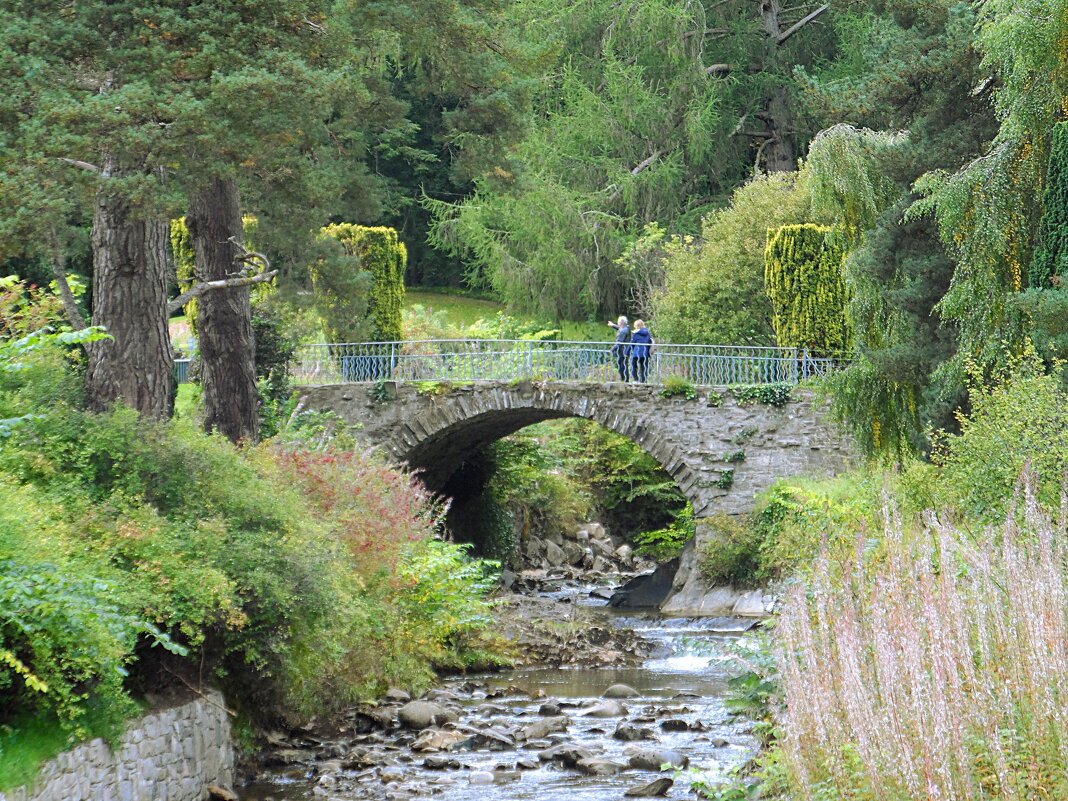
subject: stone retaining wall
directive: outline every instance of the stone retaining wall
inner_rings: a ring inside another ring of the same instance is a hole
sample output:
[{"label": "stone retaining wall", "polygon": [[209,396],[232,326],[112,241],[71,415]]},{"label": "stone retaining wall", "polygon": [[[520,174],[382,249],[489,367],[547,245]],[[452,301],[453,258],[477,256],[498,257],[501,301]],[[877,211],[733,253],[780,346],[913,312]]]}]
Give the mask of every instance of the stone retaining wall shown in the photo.
[{"label": "stone retaining wall", "polygon": [[206,696],[182,705],[154,712],[132,722],[114,751],[101,739],[92,740],[59,755],[43,767],[34,786],[0,794],[0,801],[199,801],[207,797],[208,785],[231,786],[233,779],[233,756],[230,722],[219,693],[210,691]]}]

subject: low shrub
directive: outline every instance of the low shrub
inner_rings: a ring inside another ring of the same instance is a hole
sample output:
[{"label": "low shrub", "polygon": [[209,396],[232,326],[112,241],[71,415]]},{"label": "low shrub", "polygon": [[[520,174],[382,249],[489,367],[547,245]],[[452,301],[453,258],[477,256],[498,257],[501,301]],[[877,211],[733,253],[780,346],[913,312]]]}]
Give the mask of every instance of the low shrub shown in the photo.
[{"label": "low shrub", "polygon": [[698,558],[698,568],[702,577],[710,586],[731,585],[741,587],[756,586],[764,576],[761,561],[762,532],[745,517],[734,517],[723,514],[717,514],[706,520],[709,535],[704,538]]},{"label": "low shrub", "polygon": [[1012,497],[1014,484],[1025,464],[1030,464],[1041,477],[1038,489],[1042,502],[1052,507],[1059,504],[1062,477],[1068,473],[1068,392],[1058,376],[1047,372],[1041,359],[1032,350],[1011,361],[1007,369],[988,382],[973,368],[970,388],[971,410],[969,414],[957,413],[961,432],[955,435],[942,432],[934,437],[935,448],[934,459],[942,468],[939,484],[942,503],[954,506],[967,515],[987,522],[1004,517]]},{"label": "low shrub", "polygon": [[664,378],[662,388],[659,393],[661,397],[667,398],[674,397],[682,397],[688,400],[696,399],[698,396],[696,389],[692,382],[682,376],[676,375],[670,375]]}]

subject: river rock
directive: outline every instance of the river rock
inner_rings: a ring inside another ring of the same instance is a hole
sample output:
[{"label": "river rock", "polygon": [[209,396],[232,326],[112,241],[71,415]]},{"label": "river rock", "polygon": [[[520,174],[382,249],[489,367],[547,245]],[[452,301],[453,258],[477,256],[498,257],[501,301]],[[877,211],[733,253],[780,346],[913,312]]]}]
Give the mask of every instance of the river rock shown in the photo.
[{"label": "river rock", "polygon": [[584,548],[571,541],[563,543],[562,550],[567,565],[579,565],[582,561],[584,553]]},{"label": "river rock", "polygon": [[465,731],[468,735],[463,747],[473,750],[481,750],[498,751],[509,750],[515,747],[515,742],[513,738],[503,731],[495,728],[475,729],[468,727],[461,727],[458,731]]},{"label": "river rock", "polygon": [[473,771],[469,777],[469,784],[476,786],[481,786],[492,785],[494,782],[494,774],[488,771]]},{"label": "river rock", "polygon": [[587,748],[570,743],[562,743],[539,752],[538,757],[541,762],[559,762],[567,766],[572,767],[582,760],[594,758],[595,754]]},{"label": "river rock", "polygon": [[604,526],[598,522],[590,522],[585,528],[591,538],[602,538],[606,536],[607,532]]},{"label": "river rock", "polygon": [[521,770],[534,770],[540,768],[540,763],[538,760],[530,758],[521,758],[516,763],[516,767]]},{"label": "river rock", "polygon": [[600,587],[602,588],[596,588],[590,591],[589,597],[609,601],[614,594],[614,591],[608,588]]},{"label": "river rock", "polygon": [[671,749],[641,749],[630,755],[628,763],[632,768],[647,770],[659,771],[662,765],[669,764],[678,769],[687,768],[690,759],[685,755]]},{"label": "river rock", "polygon": [[594,559],[592,569],[594,572],[605,573],[615,572],[616,568],[612,562],[603,556],[597,555]]},{"label": "river rock", "polygon": [[423,766],[432,770],[459,769],[463,766],[457,758],[438,755],[439,756],[428,756],[423,762]]},{"label": "river rock", "polygon": [[610,699],[631,698],[640,697],[641,693],[631,686],[620,683],[612,685],[605,690],[602,697]]},{"label": "river rock", "polygon": [[725,738],[719,737],[710,737],[710,742],[714,747],[719,748],[725,747],[730,744]]},{"label": "river rock", "polygon": [[624,794],[625,797],[651,797],[664,796],[673,785],[673,779],[666,777],[660,777],[646,784],[634,787],[627,790]]},{"label": "river rock", "polygon": [[458,715],[439,704],[431,701],[412,701],[401,707],[398,711],[398,718],[402,726],[415,730],[422,730],[436,724],[438,725],[458,720]]},{"label": "river rock", "polygon": [[404,704],[412,700],[411,694],[400,688],[389,688],[384,695],[384,699],[389,702]]},{"label": "river rock", "polygon": [[608,698],[584,710],[580,713],[586,717],[601,718],[621,717],[627,714],[627,710],[625,706],[616,699]]},{"label": "river rock", "polygon": [[628,766],[610,760],[598,758],[589,758],[580,760],[575,765],[576,768],[585,773],[596,776],[609,776],[614,775]]},{"label": "river rock", "polygon": [[462,732],[447,730],[429,729],[423,731],[411,746],[412,751],[422,752],[450,750],[462,742],[468,739],[469,735]]},{"label": "river rock", "polygon": [[681,719],[673,718],[662,721],[660,724],[661,729],[665,731],[687,731],[690,727],[687,721]]},{"label": "river rock", "polygon": [[623,741],[632,741],[654,739],[653,731],[649,728],[630,723],[625,721],[621,721],[612,734],[612,738]]},{"label": "river rock", "polygon": [[523,740],[536,740],[546,738],[550,733],[566,731],[570,721],[568,717],[564,715],[559,715],[552,717],[548,717],[538,720],[522,729],[519,736]]},{"label": "river rock", "polygon": [[562,708],[560,702],[555,700],[555,699],[544,703],[539,707],[538,714],[544,716],[557,716],[561,714],[561,710]]},{"label": "river rock", "polygon": [[774,606],[774,598],[760,590],[754,590],[743,594],[738,598],[732,610],[732,615],[740,617],[765,617],[771,612]]}]

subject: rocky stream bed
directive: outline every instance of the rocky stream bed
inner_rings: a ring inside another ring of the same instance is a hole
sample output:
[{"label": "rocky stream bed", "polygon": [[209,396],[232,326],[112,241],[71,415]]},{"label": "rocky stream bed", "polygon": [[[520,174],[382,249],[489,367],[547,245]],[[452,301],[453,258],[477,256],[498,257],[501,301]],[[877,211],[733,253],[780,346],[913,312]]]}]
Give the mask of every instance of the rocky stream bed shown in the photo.
[{"label": "rocky stream bed", "polygon": [[245,801],[401,801],[442,797],[454,801],[606,801],[631,797],[693,798],[687,776],[695,770],[714,783],[754,753],[749,723],[731,717],[722,704],[729,668],[711,655],[752,626],[754,621],[735,619],[665,619],[653,614],[618,613],[604,605],[621,576],[601,576],[599,580],[566,568],[522,573],[516,586],[525,591],[502,596],[499,608],[500,629],[516,641],[523,666],[496,673],[450,678],[416,700],[401,690],[391,690],[379,704],[358,706],[330,725],[271,734],[269,746],[247,768],[239,796]]}]

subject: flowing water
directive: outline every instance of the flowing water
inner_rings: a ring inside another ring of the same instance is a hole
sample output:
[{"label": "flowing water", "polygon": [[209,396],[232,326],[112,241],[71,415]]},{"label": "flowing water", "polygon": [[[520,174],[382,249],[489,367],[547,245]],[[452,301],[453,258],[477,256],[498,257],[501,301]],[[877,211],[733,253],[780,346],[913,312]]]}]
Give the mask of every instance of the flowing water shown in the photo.
[{"label": "flowing water", "polygon": [[[631,613],[611,615],[615,625],[630,628],[656,644],[650,658],[637,668],[523,668],[487,675],[446,680],[440,688],[463,707],[460,725],[509,731],[543,719],[543,705],[552,700],[570,720],[566,731],[550,734],[539,743],[491,744],[500,750],[462,750],[435,755],[452,761],[447,768],[430,769],[423,764],[432,755],[409,750],[413,735],[401,736],[383,747],[389,756],[386,766],[347,765],[344,758],[345,745],[333,744],[320,765],[262,771],[253,783],[240,790],[242,799],[289,801],[446,798],[450,801],[618,801],[625,790],[674,773],[628,767],[615,775],[593,776],[555,761],[539,761],[539,752],[558,741],[585,747],[599,758],[625,764],[636,749],[670,749],[688,757],[691,763],[662,798],[693,799],[688,786],[691,772],[700,772],[708,781],[724,780],[731,769],[745,761],[756,750],[748,722],[731,718],[723,704],[730,667],[718,658],[753,622],[735,619],[671,619]],[[620,682],[637,690],[640,696],[624,699],[627,717],[604,719],[582,716],[582,708],[599,701],[606,688]],[[651,730],[651,738],[626,743],[612,737],[620,719]],[[571,587],[571,598],[585,597],[585,588]]]}]

